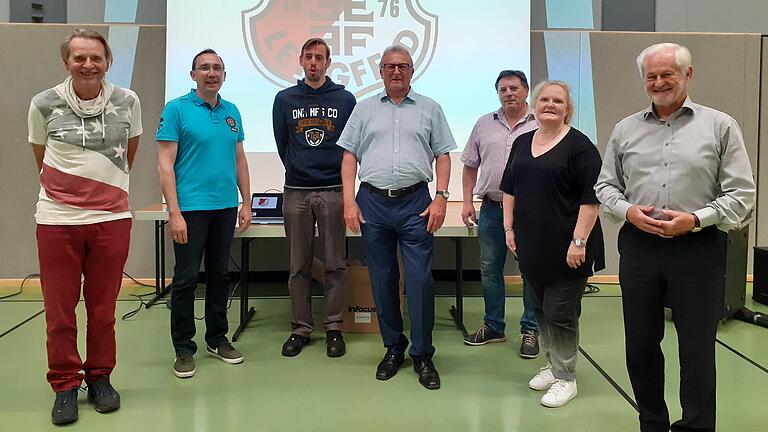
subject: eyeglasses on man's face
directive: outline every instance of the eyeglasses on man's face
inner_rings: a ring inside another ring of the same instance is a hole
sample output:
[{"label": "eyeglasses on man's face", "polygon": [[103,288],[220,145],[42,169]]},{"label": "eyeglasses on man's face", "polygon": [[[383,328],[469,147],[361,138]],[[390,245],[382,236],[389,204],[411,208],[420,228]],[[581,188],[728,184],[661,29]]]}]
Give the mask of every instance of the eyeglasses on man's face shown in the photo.
[{"label": "eyeglasses on man's face", "polygon": [[220,73],[224,70],[223,66],[222,66],[218,64],[210,65],[212,64],[205,64],[198,66],[196,69],[201,72],[206,72],[213,71],[216,73]]},{"label": "eyeglasses on man's face", "polygon": [[391,72],[395,70],[395,68],[402,72],[406,72],[412,68],[412,64],[404,63],[385,63],[381,65],[382,69],[387,70],[385,71]]}]

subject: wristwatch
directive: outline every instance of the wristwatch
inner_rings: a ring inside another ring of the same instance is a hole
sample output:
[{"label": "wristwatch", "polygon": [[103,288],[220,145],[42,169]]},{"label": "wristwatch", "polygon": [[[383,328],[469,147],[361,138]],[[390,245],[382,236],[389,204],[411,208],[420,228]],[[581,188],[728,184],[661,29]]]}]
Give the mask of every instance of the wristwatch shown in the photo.
[{"label": "wristwatch", "polygon": [[575,246],[581,248],[581,247],[585,247],[587,241],[584,239],[578,238],[574,238],[572,241]]},{"label": "wristwatch", "polygon": [[438,195],[443,197],[447,200],[448,200],[450,196],[450,192],[447,190],[436,190],[436,196],[438,196]]},{"label": "wristwatch", "polygon": [[691,213],[694,219],[694,227],[690,232],[694,233],[702,230],[699,218],[694,214],[696,213]]}]

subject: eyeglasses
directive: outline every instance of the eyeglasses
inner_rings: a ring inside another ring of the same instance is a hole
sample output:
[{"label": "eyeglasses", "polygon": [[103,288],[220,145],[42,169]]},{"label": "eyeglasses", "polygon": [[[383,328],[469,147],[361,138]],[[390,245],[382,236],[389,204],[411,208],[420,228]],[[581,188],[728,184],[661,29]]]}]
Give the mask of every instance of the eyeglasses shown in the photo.
[{"label": "eyeglasses", "polygon": [[386,63],[381,65],[382,68],[389,72],[391,72],[395,70],[395,68],[399,69],[399,71],[404,72],[408,71],[412,68],[412,64],[404,63]]},{"label": "eyeglasses", "polygon": [[220,73],[225,69],[220,65],[210,65],[206,64],[200,66],[196,68],[198,71],[205,72],[213,71],[216,73]]}]

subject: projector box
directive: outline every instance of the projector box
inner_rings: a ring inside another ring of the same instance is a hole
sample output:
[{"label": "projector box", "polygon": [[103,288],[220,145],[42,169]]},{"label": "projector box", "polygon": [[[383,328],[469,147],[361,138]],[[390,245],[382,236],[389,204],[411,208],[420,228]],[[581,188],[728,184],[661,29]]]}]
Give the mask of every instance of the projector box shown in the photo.
[{"label": "projector box", "polygon": [[[351,333],[379,333],[379,326],[375,303],[373,299],[368,268],[356,260],[351,260],[347,266],[347,302],[343,314],[343,331]],[[324,263],[316,258],[313,262],[312,272],[313,278],[323,283],[324,279],[323,275]],[[401,273],[400,298],[400,308],[401,314],[404,300],[402,286],[402,270]]]}]

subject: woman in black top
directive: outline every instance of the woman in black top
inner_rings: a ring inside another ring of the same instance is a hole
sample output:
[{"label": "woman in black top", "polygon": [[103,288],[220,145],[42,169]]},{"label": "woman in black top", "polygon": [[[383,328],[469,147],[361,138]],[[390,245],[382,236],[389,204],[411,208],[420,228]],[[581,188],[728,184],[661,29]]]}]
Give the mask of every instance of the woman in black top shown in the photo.
[{"label": "woman in black top", "polygon": [[604,267],[603,238],[598,218],[599,202],[593,189],[601,167],[599,152],[588,137],[568,124],[574,112],[568,84],[558,81],[545,81],[533,90],[532,98],[539,129],[522,135],[514,141],[500,187],[503,192],[504,223],[507,246],[519,260],[519,267],[535,293],[535,312],[540,328],[541,345],[548,363],[528,384],[534,390],[548,390],[540,401],[547,407],[561,407],[577,395],[575,368],[578,349],[578,320],[581,310],[581,299],[589,276]]}]

